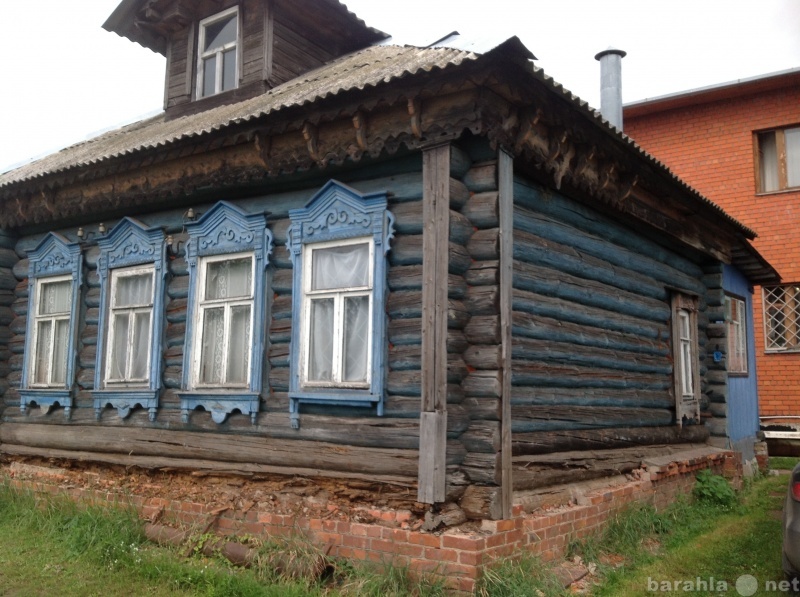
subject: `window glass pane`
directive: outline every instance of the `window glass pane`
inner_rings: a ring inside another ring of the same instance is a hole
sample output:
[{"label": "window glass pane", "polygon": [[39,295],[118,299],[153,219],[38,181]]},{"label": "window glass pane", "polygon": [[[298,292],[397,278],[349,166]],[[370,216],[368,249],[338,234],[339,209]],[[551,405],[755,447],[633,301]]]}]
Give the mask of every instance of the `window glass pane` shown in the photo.
[{"label": "window glass pane", "polygon": [[795,187],[800,186],[800,128],[788,129],[785,132],[787,182],[789,187]]},{"label": "window glass pane", "polygon": [[136,313],[133,317],[134,321],[133,334],[131,345],[133,352],[131,356],[131,364],[130,379],[135,380],[149,379],[147,368],[148,366],[151,313],[149,311]]},{"label": "window glass pane", "polygon": [[369,296],[364,296],[345,298],[344,360],[343,381],[354,382],[367,382],[368,374],[369,328]]},{"label": "window glass pane", "polygon": [[216,92],[216,55],[203,59],[203,73],[202,94],[204,97],[214,95]]},{"label": "window glass pane", "polygon": [[338,288],[359,287],[365,287],[369,286],[370,265],[369,260],[369,243],[364,243],[314,250],[312,254],[312,290],[325,290]]},{"label": "window glass pane", "polygon": [[205,27],[205,44],[203,50],[204,53],[214,49],[219,48],[229,43],[236,41],[237,17],[235,14],[229,17],[210,24]]},{"label": "window glass pane", "polygon": [[204,310],[203,329],[201,343],[199,382],[205,384],[219,384],[223,383],[224,317],[224,308],[215,308]]},{"label": "window glass pane", "polygon": [[151,305],[153,290],[151,273],[144,273],[135,275],[119,275],[115,277],[115,290],[114,303],[116,307]]},{"label": "window glass pane", "polygon": [[759,153],[759,162],[761,185],[760,192],[767,192],[779,190],[778,158],[776,138],[775,132],[762,133],[758,135]]},{"label": "window glass pane", "polygon": [[332,369],[333,351],[334,316],[334,302],[332,298],[313,300],[310,305],[309,338],[308,381],[332,381],[333,377]]},{"label": "window glass pane", "polygon": [[237,86],[236,75],[236,64],[237,52],[236,47],[227,51],[223,55],[223,70],[222,91],[232,89]]},{"label": "window glass pane", "polygon": [[683,394],[687,396],[693,394],[692,363],[691,347],[689,342],[685,341],[681,344],[682,370],[682,380]]},{"label": "window glass pane", "polygon": [[231,321],[230,326],[227,371],[227,383],[232,384],[246,384],[248,380],[248,373],[250,346],[250,305],[245,306],[236,306],[231,308]]},{"label": "window glass pane", "polygon": [[205,296],[206,300],[216,300],[251,296],[252,276],[252,258],[246,258],[223,261],[210,262],[207,267]]},{"label": "window glass pane", "polygon": [[680,335],[682,339],[690,338],[691,333],[690,330],[690,319],[689,314],[685,311],[681,311],[679,315],[680,329]]},{"label": "window glass pane", "polygon": [[69,320],[62,319],[55,322],[55,330],[53,352],[53,358],[51,378],[51,384],[57,384],[61,385],[65,383],[66,377],[67,353],[69,329]]},{"label": "window glass pane", "polygon": [[114,314],[113,326],[114,324],[110,360],[108,368],[109,372],[109,379],[118,381],[126,379],[126,364],[128,356],[129,330],[129,325],[130,317],[128,312]]},{"label": "window glass pane", "polygon": [[68,280],[46,283],[41,284],[41,296],[39,302],[39,315],[65,314],[70,312],[71,287],[72,283]]},{"label": "window glass pane", "polygon": [[49,320],[37,322],[37,336],[34,369],[34,383],[39,384],[48,384],[49,363],[51,343],[52,341],[52,330],[53,322]]}]

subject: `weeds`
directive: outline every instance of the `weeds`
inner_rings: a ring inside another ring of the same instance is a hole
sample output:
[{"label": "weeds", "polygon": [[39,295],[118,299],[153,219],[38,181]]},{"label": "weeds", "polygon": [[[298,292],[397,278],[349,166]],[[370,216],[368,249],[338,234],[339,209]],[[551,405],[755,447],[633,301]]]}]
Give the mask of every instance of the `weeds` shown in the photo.
[{"label": "weeds", "polygon": [[696,482],[692,494],[698,502],[718,507],[724,510],[732,510],[738,503],[738,496],[724,477],[713,474],[710,470],[706,469],[699,472],[696,477]]},{"label": "weeds", "polygon": [[487,567],[478,582],[476,592],[481,597],[518,597],[524,595],[544,597],[554,597],[564,594],[564,588],[549,566],[543,564],[540,559],[530,554],[524,554],[517,558],[511,558],[500,560],[492,566]]}]

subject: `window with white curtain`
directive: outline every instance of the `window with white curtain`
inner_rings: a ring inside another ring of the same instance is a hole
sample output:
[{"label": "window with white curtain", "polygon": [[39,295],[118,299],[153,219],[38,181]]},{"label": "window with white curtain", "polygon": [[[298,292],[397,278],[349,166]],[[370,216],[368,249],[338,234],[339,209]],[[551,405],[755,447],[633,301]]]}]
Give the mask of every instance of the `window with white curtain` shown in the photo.
[{"label": "window with white curtain", "polygon": [[303,384],[310,387],[343,387],[368,388],[370,383],[370,369],[373,269],[373,243],[371,238],[357,238],[340,241],[307,245],[304,256],[303,313]]},{"label": "window with white curtain", "polygon": [[66,383],[67,362],[69,357],[69,337],[72,302],[72,290],[73,284],[71,275],[36,280],[36,300],[33,331],[34,335],[33,341],[34,351],[30,381],[30,387],[49,388],[63,388]]},{"label": "window with white curtain", "polygon": [[211,256],[200,259],[200,271],[198,288],[197,313],[194,353],[194,387],[244,388],[248,386],[250,375],[251,334],[254,303],[254,254],[237,254],[235,255]]},{"label": "window with white curtain", "polygon": [[148,386],[150,369],[154,296],[154,281],[155,267],[150,265],[130,268],[112,270],[109,304],[108,331],[109,338],[107,349],[105,381],[107,385]]},{"label": "window with white curtain", "polygon": [[800,127],[792,127],[757,133],[756,137],[758,161],[757,168],[757,183],[758,192],[763,193],[775,192],[800,187]]}]

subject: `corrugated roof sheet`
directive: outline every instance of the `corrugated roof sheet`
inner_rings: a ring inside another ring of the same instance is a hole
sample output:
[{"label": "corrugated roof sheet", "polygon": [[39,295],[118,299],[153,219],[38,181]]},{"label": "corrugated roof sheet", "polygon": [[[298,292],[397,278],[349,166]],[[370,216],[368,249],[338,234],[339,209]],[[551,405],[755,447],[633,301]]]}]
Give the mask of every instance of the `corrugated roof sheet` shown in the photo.
[{"label": "corrugated roof sheet", "polygon": [[312,103],[344,92],[372,87],[419,73],[458,65],[465,61],[478,59],[478,53],[449,48],[425,48],[396,46],[373,46],[336,60],[277,87],[262,95],[236,103],[222,106],[172,120],[165,120],[164,114],[111,131],[0,175],[0,188],[40,177],[94,164],[140,151],[167,145],[186,138],[195,137],[288,108]]}]

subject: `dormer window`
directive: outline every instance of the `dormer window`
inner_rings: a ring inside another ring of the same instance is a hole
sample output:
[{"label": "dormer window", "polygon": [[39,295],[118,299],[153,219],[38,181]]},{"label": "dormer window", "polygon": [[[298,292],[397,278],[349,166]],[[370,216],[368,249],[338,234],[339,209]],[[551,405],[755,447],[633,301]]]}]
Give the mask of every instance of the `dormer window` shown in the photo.
[{"label": "dormer window", "polygon": [[200,21],[199,25],[197,94],[198,98],[208,97],[237,87],[239,76],[238,58],[239,34],[239,22],[237,6]]}]

